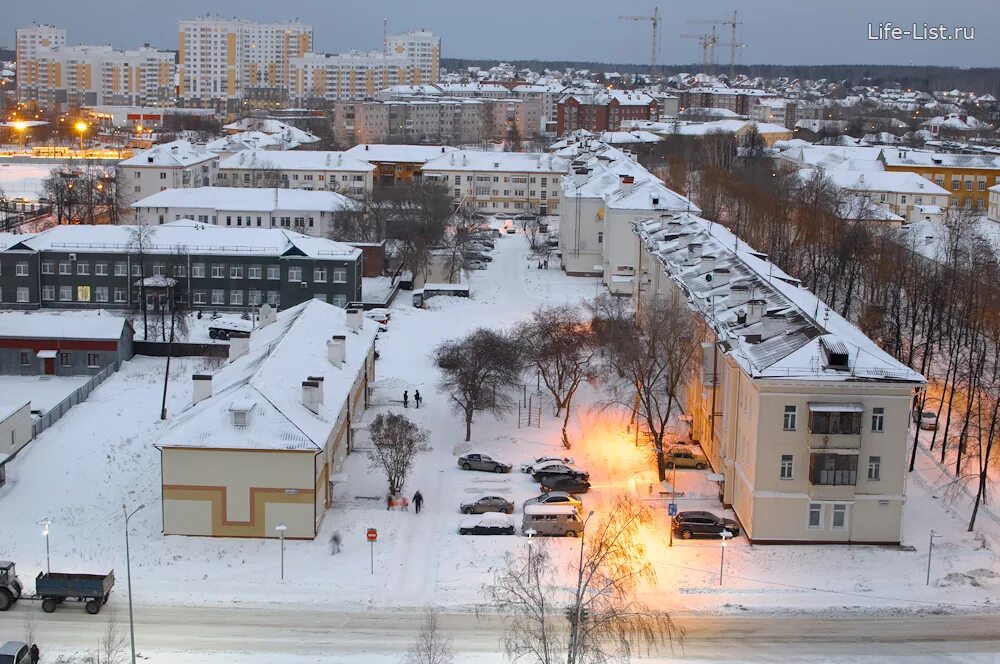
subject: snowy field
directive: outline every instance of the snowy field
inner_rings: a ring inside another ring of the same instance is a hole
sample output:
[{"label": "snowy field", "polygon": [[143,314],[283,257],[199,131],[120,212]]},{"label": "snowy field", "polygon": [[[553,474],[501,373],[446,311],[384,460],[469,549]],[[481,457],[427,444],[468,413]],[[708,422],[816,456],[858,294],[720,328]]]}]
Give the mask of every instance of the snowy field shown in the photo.
[{"label": "snowy field", "polygon": [[[393,306],[390,329],[380,337],[373,407],[367,416],[402,408],[402,392],[411,392],[409,416],[431,431],[432,452],[420,457],[406,487],[408,495],[419,489],[426,499],[424,513],[386,511],[382,476],[368,469],[363,431],[316,541],[286,541],[285,582],[279,582],[279,542],[162,536],[161,532],[159,454],[152,444],[169,423],[158,420],[164,363],[158,358],[135,358],[21,453],[0,493],[0,559],[16,560],[21,579],[32,579],[45,565],[45,543],[35,522],[50,517],[53,570],[103,573],[114,567],[119,582],[111,603],[124,607],[125,588],[122,504],[146,507],[131,520],[133,592],[139,608],[166,605],[260,606],[277,604],[354,611],[401,610],[432,605],[457,610],[474,606],[505,554],[526,547],[526,537],[459,537],[459,503],[482,492],[499,493],[515,501],[518,526],[521,502],[537,493],[537,486],[516,467],[530,458],[560,451],[558,422],[545,412],[541,428],[518,429],[516,412],[499,419],[481,415],[473,425],[473,443],[464,443],[464,427],[435,387],[438,376],[428,354],[437,344],[482,326],[507,328],[542,304],[578,303],[596,293],[595,279],[565,277],[556,266],[541,271],[528,259],[527,240],[520,234],[500,238],[490,268],[471,274],[472,298],[433,297],[422,310],[400,297]],[[946,500],[931,462],[921,457],[921,472],[910,476],[904,526],[906,547],[850,546],[750,546],[740,537],[726,546],[722,585],[719,576],[721,546],[715,541],[668,542],[667,501],[654,483],[655,474],[620,422],[587,408],[597,397],[591,385],[582,387],[571,430],[576,462],[591,471],[594,488],[583,501],[597,512],[620,492],[633,492],[657,508],[657,524],[640,535],[657,570],[658,584],[643,591],[646,602],[678,612],[728,613],[803,610],[837,613],[847,610],[865,612],[988,611],[997,600],[994,514],[982,514],[978,532],[966,533],[962,507]],[[708,508],[722,515],[715,486],[702,471],[677,472],[681,509]],[[190,400],[190,376],[208,366],[209,360],[173,359],[168,408],[174,414]],[[510,475],[465,472],[456,467],[456,455],[478,449],[516,466]],[[559,538],[550,542],[570,581],[580,540]],[[943,536],[936,544],[930,586],[925,585],[928,532],[932,527]],[[331,557],[326,543],[335,530],[344,537],[343,553]],[[28,604],[0,617],[0,627],[20,613],[39,608]],[[355,658],[292,659],[289,662],[361,662]],[[380,537],[372,550],[364,538],[366,528],[377,527]],[[420,410],[412,406],[415,389],[425,398]]]},{"label": "snowy field", "polygon": [[3,191],[8,198],[25,198],[31,201],[37,200],[43,193],[43,180],[50,175],[53,164],[43,165],[7,162],[0,162],[0,191]]},{"label": "snowy field", "polygon": [[14,376],[6,375],[0,377],[0,393],[4,402],[12,404],[17,401],[30,400],[32,410],[48,411],[88,381],[92,376]]}]

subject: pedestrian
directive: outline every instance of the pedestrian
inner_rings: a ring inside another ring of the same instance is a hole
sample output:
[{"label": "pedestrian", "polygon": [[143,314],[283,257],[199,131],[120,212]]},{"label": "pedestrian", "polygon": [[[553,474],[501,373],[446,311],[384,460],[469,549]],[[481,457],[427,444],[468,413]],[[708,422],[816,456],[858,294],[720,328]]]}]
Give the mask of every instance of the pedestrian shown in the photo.
[{"label": "pedestrian", "polygon": [[403,399],[404,408],[408,408],[408,402],[409,400],[408,391],[404,390]]},{"label": "pedestrian", "polygon": [[341,551],[341,537],[338,530],[331,535],[329,543],[330,543],[331,555],[335,555]]},{"label": "pedestrian", "polygon": [[416,408],[419,410],[422,399],[422,398],[418,389],[417,391],[416,389],[414,397]]},{"label": "pedestrian", "polygon": [[422,507],[423,501],[423,496],[419,490],[414,494],[413,501],[415,508],[415,513],[420,513]]},{"label": "pedestrian", "polygon": [[401,500],[401,510],[404,511],[409,511],[408,506],[409,508],[409,502],[404,496]]},{"label": "pedestrian", "polygon": [[31,664],[37,664],[40,660],[40,652],[37,644],[32,644],[30,651],[30,660]]},{"label": "pedestrian", "polygon": [[387,511],[391,510],[393,503],[393,497],[391,493],[390,493],[388,494],[387,495]]}]

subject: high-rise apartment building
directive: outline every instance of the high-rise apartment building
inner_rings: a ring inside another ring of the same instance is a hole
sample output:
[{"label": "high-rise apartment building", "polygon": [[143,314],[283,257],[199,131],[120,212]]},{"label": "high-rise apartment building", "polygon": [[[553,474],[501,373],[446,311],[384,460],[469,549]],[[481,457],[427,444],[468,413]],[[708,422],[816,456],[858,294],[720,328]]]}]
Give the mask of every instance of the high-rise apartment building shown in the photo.
[{"label": "high-rise apartment building", "polygon": [[39,88],[47,88],[49,68],[39,67],[38,53],[66,45],[66,30],[50,26],[37,24],[30,27],[16,29],[16,87],[18,100],[23,103],[37,98]]},{"label": "high-rise apartment building", "polygon": [[404,58],[407,63],[417,68],[418,76],[414,83],[436,83],[439,79],[440,53],[440,38],[427,31],[420,30],[406,32],[402,34],[388,36],[385,45],[386,54],[391,56]]},{"label": "high-rise apartment building", "polygon": [[417,67],[408,63],[405,58],[392,56],[376,51],[333,54],[309,53],[292,59],[290,80],[288,87],[288,99],[294,104],[308,104],[312,102],[374,97],[378,91],[391,86],[412,84],[421,76]]},{"label": "high-rise apartment building", "polygon": [[208,16],[179,22],[179,99],[190,105],[213,105],[231,110],[238,109],[245,98],[279,103],[284,99],[290,78],[291,60],[312,51],[313,27],[296,21],[266,24],[232,18]]}]

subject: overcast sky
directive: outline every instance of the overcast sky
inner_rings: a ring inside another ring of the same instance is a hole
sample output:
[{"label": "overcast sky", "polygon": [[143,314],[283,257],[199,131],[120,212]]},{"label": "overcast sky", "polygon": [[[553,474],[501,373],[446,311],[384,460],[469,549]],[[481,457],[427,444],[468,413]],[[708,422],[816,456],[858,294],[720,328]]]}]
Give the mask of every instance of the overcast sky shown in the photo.
[{"label": "overcast sky", "polygon": [[[650,24],[617,20],[619,14],[650,15],[656,0],[504,0],[498,3],[479,0],[189,0],[159,2],[152,0],[3,0],[3,24],[10,34],[0,34],[0,43],[13,47],[15,27],[39,21],[67,28],[69,43],[110,43],[117,47],[134,47],[146,42],[161,48],[177,49],[177,20],[210,12],[264,21],[298,18],[315,26],[316,50],[329,51],[378,48],[381,41],[383,18],[388,16],[390,31],[422,27],[442,36],[442,56],[496,59],[582,60],[625,63],[647,63],[650,50]],[[673,0],[659,3],[664,14],[660,63],[690,63],[700,59],[698,41],[680,38],[681,33],[702,33],[712,26],[685,24],[685,20],[727,18],[738,8],[742,22],[738,40],[747,44],[739,56],[742,63],[809,64],[852,63],[1000,66],[1000,0],[843,0],[837,3],[826,0]],[[975,28],[974,39],[949,41],[869,41],[869,23],[888,22],[908,28],[914,23]],[[719,26],[720,41],[730,41],[729,27]],[[728,48],[718,48],[719,63],[728,63]]]}]

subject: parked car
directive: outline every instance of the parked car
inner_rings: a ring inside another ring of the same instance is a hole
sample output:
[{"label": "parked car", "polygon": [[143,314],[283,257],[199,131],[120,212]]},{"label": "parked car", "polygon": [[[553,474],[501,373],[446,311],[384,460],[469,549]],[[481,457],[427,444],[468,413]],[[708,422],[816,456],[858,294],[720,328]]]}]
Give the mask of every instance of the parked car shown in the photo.
[{"label": "parked car", "polygon": [[505,232],[509,235],[510,234],[516,234],[516,228],[512,226],[508,226],[510,227],[507,227]]},{"label": "parked car", "polygon": [[485,454],[475,453],[471,453],[458,457],[458,466],[465,470],[475,470],[502,473],[507,473],[511,472],[512,468],[511,464],[507,464],[493,459],[489,456]]},{"label": "parked car", "polygon": [[512,514],[514,510],[514,505],[511,501],[499,496],[484,496],[468,503],[462,503],[460,507],[463,514],[481,514],[497,512],[508,514]]},{"label": "parked car", "polygon": [[523,504],[523,509],[535,504],[542,505],[570,505],[576,508],[578,512],[582,512],[583,504],[581,500],[564,491],[553,491],[548,493],[543,493],[538,496],[526,500]]},{"label": "parked car", "polygon": [[539,505],[526,506],[522,519],[522,532],[527,534],[530,529],[533,536],[556,536],[577,537],[583,531],[583,523],[578,512],[572,505]]},{"label": "parked car", "polygon": [[383,325],[387,325],[392,314],[386,308],[376,308],[375,309],[371,309],[364,312],[364,316],[369,319],[373,320]]},{"label": "parked car", "polygon": [[708,462],[705,456],[691,448],[679,448],[675,447],[668,450],[664,453],[664,468],[693,468],[701,470],[708,466]]},{"label": "parked car", "polygon": [[487,263],[482,261],[476,260],[466,260],[464,263],[464,268],[467,270],[485,270],[487,266]]},{"label": "parked car", "polygon": [[9,641],[0,646],[0,664],[31,664],[30,647],[26,643],[19,641]]},{"label": "parked car", "polygon": [[540,490],[545,493],[556,492],[566,492],[572,494],[579,494],[589,492],[590,484],[587,479],[578,476],[560,475],[547,477],[540,481]]},{"label": "parked car", "polygon": [[463,252],[463,259],[467,261],[480,261],[486,263],[492,262],[493,258],[486,254],[480,252],[472,251]]},{"label": "parked car", "polygon": [[711,512],[703,511],[683,511],[674,516],[672,526],[674,533],[683,539],[690,539],[694,537],[719,537],[724,530],[729,531],[734,537],[740,535],[740,525],[734,520],[717,516]]},{"label": "parked car", "polygon": [[533,473],[535,468],[540,468],[547,465],[556,464],[561,464],[570,465],[574,463],[574,459],[566,457],[538,457],[531,462],[522,464],[520,468],[522,472],[529,473]]},{"label": "parked car", "polygon": [[481,515],[469,517],[462,520],[460,524],[459,531],[459,535],[513,535],[515,528],[508,515],[492,512]]},{"label": "parked car", "polygon": [[539,482],[546,477],[555,476],[571,476],[580,477],[584,479],[589,479],[589,473],[564,464],[551,464],[539,468],[532,473],[532,477],[534,481]]},{"label": "parked car", "polygon": [[932,411],[925,410],[923,411],[914,411],[913,416],[913,421],[918,425],[920,429],[931,430],[936,430],[938,427],[938,416]]}]

